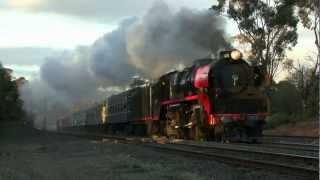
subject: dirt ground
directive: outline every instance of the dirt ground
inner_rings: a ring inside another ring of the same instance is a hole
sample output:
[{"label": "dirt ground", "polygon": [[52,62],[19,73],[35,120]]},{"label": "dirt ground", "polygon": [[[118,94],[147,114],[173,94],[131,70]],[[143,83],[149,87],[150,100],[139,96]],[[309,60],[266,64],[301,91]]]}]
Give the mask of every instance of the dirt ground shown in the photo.
[{"label": "dirt ground", "polygon": [[8,129],[0,129],[0,180],[82,180],[86,179],[95,180],[110,179],[114,180],[135,179],[145,179],[196,180],[200,179],[217,180],[238,180],[243,179],[250,180],[257,179],[261,180],[286,179],[299,179],[285,175],[279,175],[268,172],[233,167],[217,162],[200,159],[193,159],[186,157],[167,154],[146,148],[138,145],[130,144],[122,144],[114,142],[103,142],[55,135],[45,134],[37,131],[24,128],[10,128]]},{"label": "dirt ground", "polygon": [[309,121],[293,122],[295,123],[292,122],[288,124],[281,125],[271,130],[267,130],[263,132],[266,134],[275,135],[279,135],[298,136],[312,136],[316,137],[319,136],[319,121],[317,120],[312,120],[314,121]]}]

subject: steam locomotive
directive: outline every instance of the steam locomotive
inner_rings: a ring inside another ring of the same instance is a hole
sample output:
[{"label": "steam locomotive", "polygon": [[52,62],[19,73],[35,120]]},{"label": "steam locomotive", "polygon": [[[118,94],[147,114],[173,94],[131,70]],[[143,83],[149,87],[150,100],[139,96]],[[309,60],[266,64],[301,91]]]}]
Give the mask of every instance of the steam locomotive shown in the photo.
[{"label": "steam locomotive", "polygon": [[221,51],[218,59],[205,58],[194,61],[193,65],[180,71],[172,71],[163,75],[154,83],[147,81],[140,81],[140,83],[135,83],[130,89],[119,94],[110,96],[106,103],[107,115],[104,122],[104,127],[108,133],[120,133],[140,135],[150,135],[157,134],[175,138],[196,139],[204,139],[220,141],[256,140],[256,138],[262,136],[262,131],[267,114],[268,104],[267,97],[263,90],[265,78],[264,74],[260,67],[250,65],[243,59],[240,51],[236,50]]}]

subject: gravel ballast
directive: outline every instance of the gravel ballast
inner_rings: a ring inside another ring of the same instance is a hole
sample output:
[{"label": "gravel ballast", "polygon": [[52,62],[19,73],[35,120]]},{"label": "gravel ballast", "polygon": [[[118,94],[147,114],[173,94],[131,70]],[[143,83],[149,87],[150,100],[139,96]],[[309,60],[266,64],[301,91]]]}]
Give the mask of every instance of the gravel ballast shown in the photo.
[{"label": "gravel ballast", "polygon": [[97,141],[71,137],[49,134],[25,128],[12,128],[0,129],[0,180],[41,180],[50,179],[54,180],[58,179],[65,180],[83,180],[87,179],[94,180],[110,179],[114,180],[135,179],[149,179],[196,180],[200,179],[217,180],[240,180],[245,179],[250,180],[257,179],[261,180],[300,179],[297,177],[291,177],[290,175],[276,174],[261,170],[254,170],[234,167],[218,162],[175,155],[157,151],[139,145],[129,144],[124,144],[114,141]]}]

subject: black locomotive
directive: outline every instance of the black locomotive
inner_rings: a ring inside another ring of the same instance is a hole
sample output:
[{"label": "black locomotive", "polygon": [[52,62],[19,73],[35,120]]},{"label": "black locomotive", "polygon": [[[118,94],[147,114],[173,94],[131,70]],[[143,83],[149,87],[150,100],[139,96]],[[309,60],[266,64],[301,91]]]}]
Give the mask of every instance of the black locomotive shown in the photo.
[{"label": "black locomotive", "polygon": [[253,139],[262,135],[262,130],[267,114],[267,97],[263,91],[265,78],[264,74],[258,66],[252,66],[242,59],[242,55],[239,50],[221,51],[219,59],[204,59],[196,60],[192,66],[188,67],[181,71],[173,71],[163,75],[154,83],[146,82],[135,85],[130,89],[121,93],[108,98],[108,114],[105,125],[109,133],[121,133],[141,135],[147,135],[158,134],[176,138],[199,139],[230,140],[244,140]]}]

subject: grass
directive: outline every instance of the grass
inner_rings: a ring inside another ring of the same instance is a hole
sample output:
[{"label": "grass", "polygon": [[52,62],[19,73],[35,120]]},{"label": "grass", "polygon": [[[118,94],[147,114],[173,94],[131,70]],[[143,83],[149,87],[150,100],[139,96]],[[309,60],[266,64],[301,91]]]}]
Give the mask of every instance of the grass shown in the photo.
[{"label": "grass", "polygon": [[266,126],[267,129],[271,129],[276,127],[280,125],[288,123],[290,118],[289,119],[289,115],[285,113],[279,112],[280,113],[275,113],[268,117],[266,120],[267,123]]}]

